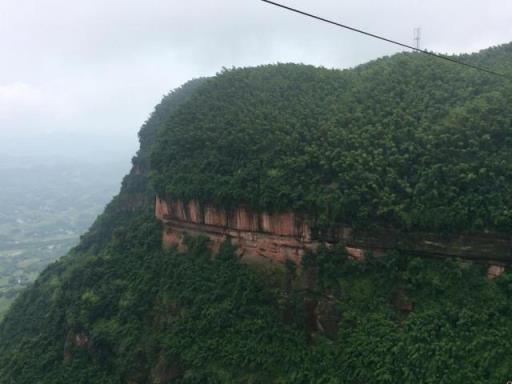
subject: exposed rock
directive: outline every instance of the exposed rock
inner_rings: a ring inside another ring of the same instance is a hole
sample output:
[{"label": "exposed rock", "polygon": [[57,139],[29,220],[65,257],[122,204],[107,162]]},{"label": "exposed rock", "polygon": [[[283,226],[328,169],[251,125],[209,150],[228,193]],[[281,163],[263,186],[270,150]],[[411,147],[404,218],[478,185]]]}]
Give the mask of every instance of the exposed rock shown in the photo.
[{"label": "exposed rock", "polygon": [[363,260],[366,251],[370,251],[377,256],[385,254],[388,250],[399,250],[412,255],[435,257],[457,257],[468,260],[475,260],[495,263],[499,261],[512,262],[512,238],[508,235],[488,233],[468,235],[442,235],[430,233],[405,233],[387,228],[376,228],[369,231],[344,227],[330,229],[323,232],[313,231],[307,218],[292,212],[276,213],[256,212],[243,205],[230,210],[225,209],[209,204],[201,204],[195,200],[185,203],[179,200],[166,200],[156,197],[155,216],[164,223],[163,244],[168,247],[173,244],[183,247],[183,233],[209,236],[211,249],[215,252],[226,238],[230,237],[234,245],[238,247],[243,260],[255,260],[259,258],[265,258],[272,262],[283,263],[287,260],[294,260],[299,266],[303,255],[308,250],[315,250],[321,244],[330,245],[338,243],[345,244],[348,255],[357,260]]},{"label": "exposed rock", "polygon": [[70,330],[67,334],[65,339],[63,355],[64,361],[68,361],[72,358],[74,349],[77,348],[89,348],[89,338],[86,332],[82,331],[76,333]]},{"label": "exposed rock", "polygon": [[134,163],[132,167],[131,173],[133,173],[135,175],[141,175],[145,174],[143,167],[139,164],[138,163]]},{"label": "exposed rock", "polygon": [[487,277],[492,280],[498,277],[505,272],[505,268],[504,266],[496,265],[490,265],[488,268],[487,273]]},{"label": "exposed rock", "polygon": [[347,247],[346,246],[346,250],[349,256],[358,261],[363,261],[364,259],[364,250],[359,248]]}]

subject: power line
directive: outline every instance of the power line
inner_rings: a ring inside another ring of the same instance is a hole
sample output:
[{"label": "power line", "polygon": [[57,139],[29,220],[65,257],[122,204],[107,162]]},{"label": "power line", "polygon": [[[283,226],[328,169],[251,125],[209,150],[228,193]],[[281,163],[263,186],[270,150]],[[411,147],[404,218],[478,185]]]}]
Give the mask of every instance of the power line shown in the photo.
[{"label": "power line", "polygon": [[266,3],[286,10],[312,18],[321,21],[346,29],[371,37],[415,51],[457,64],[461,65],[490,74],[504,78],[508,80],[512,80],[509,76],[502,73],[496,72],[490,69],[467,63],[442,55],[422,49],[390,39],[343,24],[294,8],[269,0],[260,0]]}]

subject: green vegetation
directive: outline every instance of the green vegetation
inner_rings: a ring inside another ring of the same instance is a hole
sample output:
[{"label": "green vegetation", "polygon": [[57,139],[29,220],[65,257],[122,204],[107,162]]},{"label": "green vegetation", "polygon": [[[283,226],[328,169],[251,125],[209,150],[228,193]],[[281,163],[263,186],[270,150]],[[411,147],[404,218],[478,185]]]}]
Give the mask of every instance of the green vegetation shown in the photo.
[{"label": "green vegetation", "polygon": [[79,237],[91,224],[118,188],[118,181],[127,167],[126,164],[111,163],[109,167],[100,167],[96,165],[68,159],[61,162],[43,157],[25,158],[10,158],[2,157],[0,167],[0,179],[2,183],[0,190],[0,319],[19,292],[32,282],[47,265],[66,253],[78,243]]},{"label": "green vegetation", "polygon": [[[0,325],[0,379],[7,383],[274,383],[504,383],[512,379],[512,276],[510,271],[493,280],[487,280],[485,267],[457,260],[425,260],[394,252],[380,259],[367,254],[364,263],[349,259],[342,248],[321,248],[305,257],[301,267],[289,262],[281,270],[260,270],[238,262],[228,241],[213,258],[204,238],[187,238],[187,251],[161,250],[161,226],[153,218],[154,193],[215,202],[228,206],[244,202],[258,209],[280,210],[293,208],[312,214],[320,228],[342,222],[358,225],[392,225],[403,229],[452,230],[495,230],[511,232],[511,134],[510,86],[500,80],[410,54],[401,54],[344,72],[297,65],[281,65],[226,71],[212,79],[193,81],[165,97],[140,132],[141,147],[120,191],[69,255],[50,265],[16,300]],[[512,51],[510,44],[464,58],[505,70]]]},{"label": "green vegetation", "polygon": [[[152,158],[152,178],[158,193],[187,200],[194,198],[227,206],[245,203],[258,210],[280,211],[291,209],[309,214],[320,228],[342,223],[356,226],[385,225],[407,230],[465,231],[486,230],[509,231],[512,227],[512,85],[505,80],[421,55],[404,53],[375,61],[351,70],[340,71],[290,64],[243,69],[228,70],[209,80],[193,94],[190,101],[168,119],[155,146]],[[467,61],[484,61],[487,65],[511,70],[512,44],[466,57]],[[494,54],[508,67],[502,68],[490,59]]]},{"label": "green vegetation", "polygon": [[[339,250],[324,250],[309,256],[308,263],[318,265],[321,290],[285,296],[279,284],[268,285],[269,278],[263,278],[249,267],[238,263],[228,243],[213,260],[203,239],[190,240],[186,253],[160,250],[160,227],[150,216],[134,218],[115,233],[108,246],[98,253],[71,254],[46,270],[31,289],[22,294],[6,317],[0,329],[0,374],[19,383],[86,383],[163,382],[172,376],[177,383],[269,383],[325,383],[411,383],[416,381],[428,383],[505,383],[512,371],[512,360],[504,358],[512,353],[512,274],[505,274],[495,281],[487,281],[484,268],[450,260],[432,261],[391,255],[384,259],[369,258],[363,263],[351,261]],[[329,338],[318,332],[308,337],[304,299],[315,297],[320,301],[327,292],[341,317],[340,329]],[[397,288],[407,292],[406,300],[415,304],[411,314],[400,311],[395,302]],[[77,335],[86,335],[87,346],[72,344]],[[286,324],[282,320],[284,308],[294,314]]]}]

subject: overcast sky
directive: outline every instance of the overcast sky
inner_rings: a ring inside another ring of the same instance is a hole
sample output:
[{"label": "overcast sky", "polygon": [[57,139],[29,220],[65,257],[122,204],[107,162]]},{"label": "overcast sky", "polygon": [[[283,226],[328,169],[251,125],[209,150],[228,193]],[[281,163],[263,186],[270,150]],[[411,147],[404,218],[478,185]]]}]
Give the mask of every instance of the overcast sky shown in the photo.
[{"label": "overcast sky", "polygon": [[[129,158],[137,148],[137,130],[164,94],[191,78],[216,74],[222,67],[243,66],[280,62],[298,62],[340,68],[350,67],[381,56],[399,52],[398,47],[286,12],[257,0],[0,0],[0,154],[22,153],[40,153],[100,157],[110,153],[112,157]],[[347,24],[411,44],[415,27],[422,27],[422,46],[430,50],[448,53],[471,52],[512,40],[512,0],[390,0],[386,1],[368,0],[283,0],[283,3]]]}]

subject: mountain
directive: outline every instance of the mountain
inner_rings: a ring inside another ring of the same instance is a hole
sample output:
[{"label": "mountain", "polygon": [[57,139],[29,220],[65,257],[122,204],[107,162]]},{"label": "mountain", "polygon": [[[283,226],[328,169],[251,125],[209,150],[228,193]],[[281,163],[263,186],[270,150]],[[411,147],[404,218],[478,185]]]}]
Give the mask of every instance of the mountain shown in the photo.
[{"label": "mountain", "polygon": [[[238,383],[413,383],[503,383],[512,378],[512,312],[512,274],[505,272],[489,280],[487,266],[454,258],[422,259],[395,249],[380,258],[368,253],[357,261],[341,246],[323,247],[305,253],[298,264],[290,260],[282,264],[240,263],[236,246],[227,240],[213,253],[206,236],[186,237],[179,247],[162,248],[162,226],[154,214],[155,196],[216,205],[227,210],[242,205],[256,212],[293,212],[305,216],[320,235],[340,225],[370,230],[386,227],[404,234],[419,230],[441,234],[494,233],[510,237],[512,221],[512,130],[511,83],[503,79],[421,55],[403,53],[344,71],[292,64],[282,64],[224,71],[212,78],[194,80],[165,96],[140,131],[140,148],[119,192],[70,254],[51,265],[16,300],[0,325],[0,376],[5,383]],[[511,74],[512,43],[459,58]]]},{"label": "mountain", "polygon": [[[227,206],[243,202],[258,210],[282,211],[290,208],[313,216],[317,225],[326,226],[340,223],[366,226],[379,223],[405,229],[435,229],[441,231],[501,230],[508,231],[512,228],[511,193],[509,181],[512,146],[510,131],[510,82],[417,54],[400,54],[390,58],[380,59],[352,70],[337,71],[290,64],[225,72],[207,82],[180,111],[172,116],[163,128],[153,154],[153,182],[159,194],[167,194],[184,200],[197,199]],[[495,52],[507,51],[510,55],[511,47],[507,46]]]}]

